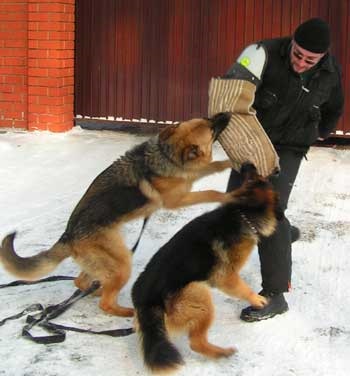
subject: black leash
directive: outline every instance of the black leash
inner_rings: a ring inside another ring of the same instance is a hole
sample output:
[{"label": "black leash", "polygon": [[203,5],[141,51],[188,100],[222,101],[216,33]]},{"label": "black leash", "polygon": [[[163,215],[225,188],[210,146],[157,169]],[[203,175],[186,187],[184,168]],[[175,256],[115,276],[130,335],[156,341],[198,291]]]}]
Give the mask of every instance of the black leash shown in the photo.
[{"label": "black leash", "polygon": [[49,282],[61,280],[74,280],[75,278],[76,277],[66,276],[52,276],[38,280],[34,281],[17,280],[6,284],[2,284],[0,285],[0,289],[3,288],[16,286],[23,285],[29,285],[41,283],[45,282]]},{"label": "black leash", "polygon": [[135,252],[139,243],[144,230],[147,223],[150,217],[145,217],[143,223],[140,233],[140,234],[135,244],[132,249],[131,248],[132,253],[136,253]]},{"label": "black leash", "polygon": [[[63,313],[77,301],[95,291],[100,287],[100,283],[96,281],[86,291],[76,290],[72,295],[72,296],[60,303],[54,305],[50,305],[45,308],[40,304],[34,304],[28,307],[20,313],[10,316],[0,321],[0,326],[4,325],[8,320],[12,320],[20,318],[28,313],[38,311],[37,315],[28,315],[26,319],[26,324],[22,330],[22,336],[36,343],[45,344],[59,343],[64,341],[66,337],[65,331],[73,331],[82,333],[99,334],[117,337],[126,336],[134,333],[134,328],[117,329],[101,331],[95,331],[88,329],[77,328],[56,324],[49,321],[58,317]],[[15,281],[5,285],[0,285],[0,288],[37,283],[61,280],[71,280],[75,277],[55,276],[36,281]],[[43,328],[51,334],[47,336],[35,336],[30,333],[30,330],[36,326]]]}]

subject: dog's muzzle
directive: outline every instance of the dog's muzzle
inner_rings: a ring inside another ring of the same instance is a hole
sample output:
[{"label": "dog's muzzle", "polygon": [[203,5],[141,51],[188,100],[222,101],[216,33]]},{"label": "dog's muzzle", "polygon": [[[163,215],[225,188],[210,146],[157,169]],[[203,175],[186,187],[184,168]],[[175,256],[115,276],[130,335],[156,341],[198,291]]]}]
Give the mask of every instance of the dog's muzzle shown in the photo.
[{"label": "dog's muzzle", "polygon": [[216,140],[220,134],[226,127],[229,124],[232,114],[231,112],[222,112],[215,114],[212,118],[208,119],[212,122],[212,127],[214,135],[214,139]]}]

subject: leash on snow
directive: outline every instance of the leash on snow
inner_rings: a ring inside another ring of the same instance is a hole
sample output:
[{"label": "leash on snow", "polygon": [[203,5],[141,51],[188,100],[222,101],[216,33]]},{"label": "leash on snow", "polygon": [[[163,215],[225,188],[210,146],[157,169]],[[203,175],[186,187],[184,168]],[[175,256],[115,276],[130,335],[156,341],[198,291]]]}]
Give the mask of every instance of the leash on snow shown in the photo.
[{"label": "leash on snow", "polygon": [[136,253],[135,252],[141,239],[141,237],[144,231],[146,225],[150,217],[148,216],[149,217],[145,217],[143,223],[139,236],[137,240],[132,249],[131,248],[132,253]]},{"label": "leash on snow", "polygon": [[[45,344],[59,343],[64,341],[66,337],[65,331],[72,331],[82,333],[87,333],[101,335],[106,335],[114,337],[120,337],[127,336],[135,332],[133,328],[116,329],[112,330],[98,331],[67,326],[56,324],[50,321],[63,313],[77,301],[97,290],[100,286],[99,282],[95,281],[87,291],[77,290],[67,299],[60,303],[54,305],[50,305],[45,308],[40,304],[32,304],[22,311],[18,313],[0,320],[0,326],[2,326],[8,321],[17,319],[27,315],[26,320],[26,324],[22,330],[22,336],[36,343]],[[0,289],[15,286],[36,284],[46,282],[50,282],[62,280],[72,280],[76,277],[66,276],[52,276],[34,281],[17,280],[6,284],[0,284]],[[29,331],[36,326],[40,327],[52,334],[47,336],[34,336]],[[135,253],[146,225],[150,217],[145,217],[143,223],[139,236],[131,251]],[[29,315],[33,312],[37,313],[34,315]]]},{"label": "leash on snow", "polygon": [[[100,286],[99,282],[95,281],[86,291],[77,290],[67,299],[60,303],[54,305],[50,305],[45,308],[40,304],[32,304],[21,312],[3,319],[0,322],[0,326],[4,325],[7,321],[20,318],[27,314],[26,323],[22,330],[22,336],[36,343],[45,344],[59,343],[64,341],[66,337],[65,331],[73,331],[81,333],[86,333],[104,335],[115,337],[120,337],[129,335],[134,333],[134,328],[116,329],[112,330],[98,331],[67,326],[56,324],[50,321],[58,317],[74,304],[74,303],[97,290]],[[75,277],[59,276],[54,276],[35,281],[24,281],[20,280],[5,284],[0,285],[0,288],[3,288],[22,285],[27,285],[62,280],[71,280]],[[31,329],[36,326],[44,329],[51,334],[46,336],[35,336],[30,333]],[[28,313],[37,312],[33,315],[28,314]]]}]

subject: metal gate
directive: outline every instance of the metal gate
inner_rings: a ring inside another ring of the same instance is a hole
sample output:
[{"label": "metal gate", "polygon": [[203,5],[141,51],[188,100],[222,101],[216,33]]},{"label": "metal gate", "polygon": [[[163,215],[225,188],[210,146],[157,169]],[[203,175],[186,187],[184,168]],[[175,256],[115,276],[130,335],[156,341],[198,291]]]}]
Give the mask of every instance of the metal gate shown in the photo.
[{"label": "metal gate", "polygon": [[[301,21],[313,16],[320,16],[329,21],[333,32],[333,51],[343,67],[345,90],[349,92],[350,78],[350,42],[350,5],[348,1],[333,0],[151,0],[76,0],[76,49],[75,72],[75,113],[77,117],[104,119],[123,122],[157,122],[176,121],[207,114],[207,101],[208,83],[211,77],[220,75],[225,72],[245,45],[258,39],[289,35]],[[347,99],[346,112],[338,127],[340,134],[350,133],[350,122],[344,123],[350,112],[349,99]]]}]

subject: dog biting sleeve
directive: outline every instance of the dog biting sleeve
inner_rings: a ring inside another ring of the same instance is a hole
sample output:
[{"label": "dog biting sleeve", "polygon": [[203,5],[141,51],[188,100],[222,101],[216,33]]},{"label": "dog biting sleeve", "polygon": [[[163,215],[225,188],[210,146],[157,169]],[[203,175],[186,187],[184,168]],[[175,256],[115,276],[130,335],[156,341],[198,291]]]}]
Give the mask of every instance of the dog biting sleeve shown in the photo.
[{"label": "dog biting sleeve", "polygon": [[[234,169],[239,170],[242,163],[249,161],[255,165],[259,173],[263,176],[268,176],[279,171],[279,158],[269,138],[256,117],[256,112],[252,106],[255,97],[256,85],[246,78],[242,79],[230,78],[212,78],[209,85],[209,103],[208,112],[210,117],[219,112],[231,111],[232,115],[229,125],[223,130],[218,139],[231,161]],[[259,82],[261,71],[255,71],[255,76]]]}]

